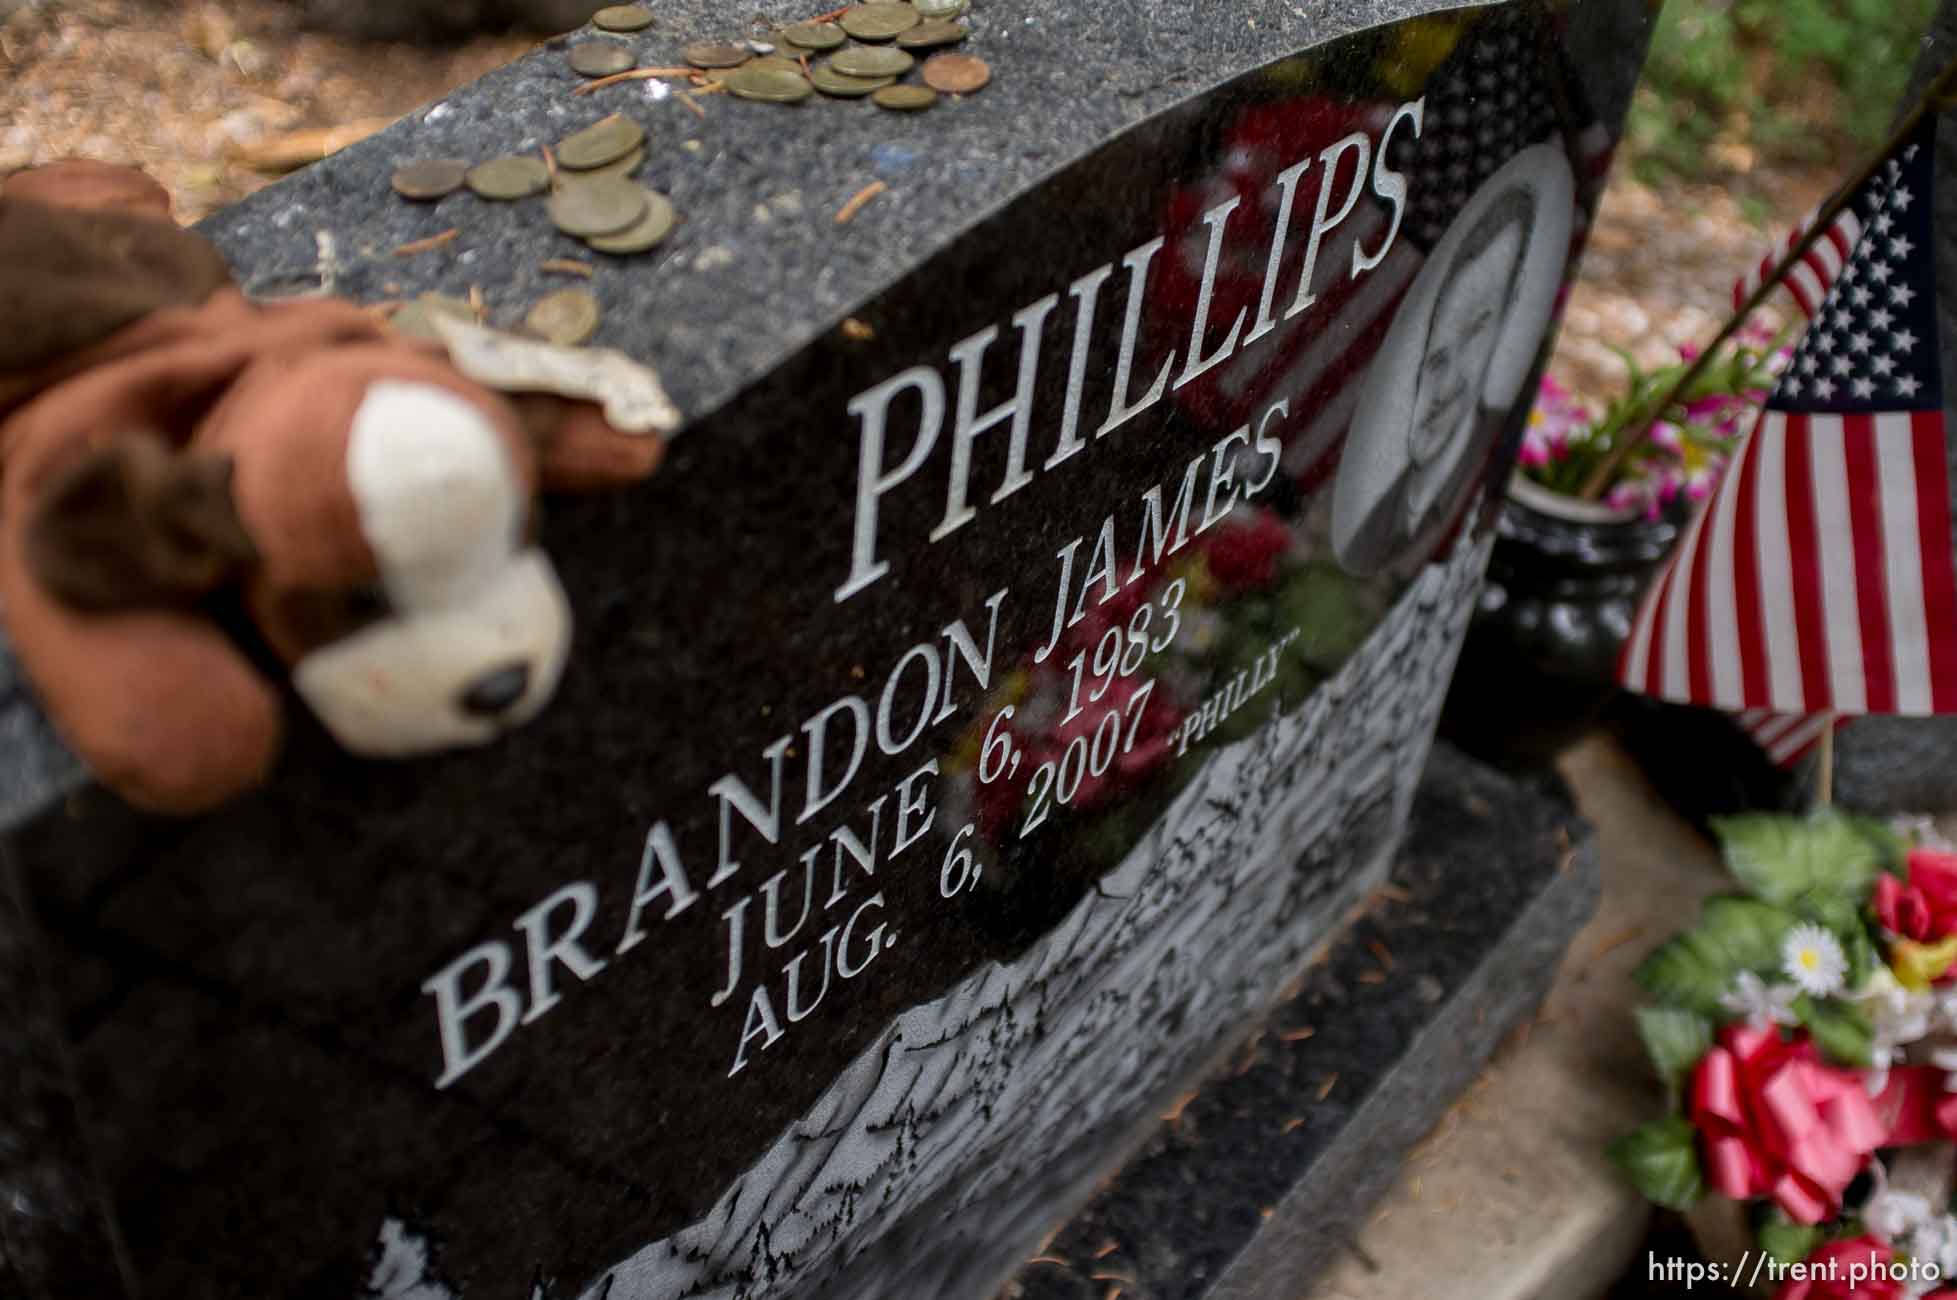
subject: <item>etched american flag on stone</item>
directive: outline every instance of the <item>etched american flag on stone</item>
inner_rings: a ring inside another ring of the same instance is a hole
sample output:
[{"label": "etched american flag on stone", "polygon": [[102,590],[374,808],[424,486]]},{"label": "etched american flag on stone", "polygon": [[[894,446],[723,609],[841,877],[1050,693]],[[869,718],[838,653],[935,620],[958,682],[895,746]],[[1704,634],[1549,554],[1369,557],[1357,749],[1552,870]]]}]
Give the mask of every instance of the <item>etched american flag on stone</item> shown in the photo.
[{"label": "etched american flag on stone", "polygon": [[1864,228],[1753,431],[1644,602],[1621,660],[1621,678],[1631,688],[1678,702],[1785,713],[1927,714],[1957,711],[1957,614],[1931,227],[1934,122],[1928,122],[1852,200]]}]

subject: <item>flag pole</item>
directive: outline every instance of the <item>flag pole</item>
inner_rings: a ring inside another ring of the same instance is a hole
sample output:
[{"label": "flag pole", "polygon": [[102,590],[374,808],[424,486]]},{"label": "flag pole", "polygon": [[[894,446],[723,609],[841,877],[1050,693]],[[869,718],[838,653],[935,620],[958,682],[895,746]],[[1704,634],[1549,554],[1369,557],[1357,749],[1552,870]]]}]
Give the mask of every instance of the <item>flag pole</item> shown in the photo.
[{"label": "flag pole", "polygon": [[1832,710],[1823,714],[1823,730],[1819,743],[1816,805],[1819,810],[1831,808],[1833,799],[1836,715]]},{"label": "flag pole", "polygon": [[1805,232],[1679,378],[1661,397],[1642,410],[1622,441],[1608,453],[1578,489],[1578,498],[1596,500],[1635,450],[1667,412],[1711,366],[1718,351],[1782,283],[1788,273],[1830,229],[1838,216],[1934,109],[1938,109],[1957,83],[1957,58],[1952,59],[1938,73],[1875,156],[1827,201]]}]

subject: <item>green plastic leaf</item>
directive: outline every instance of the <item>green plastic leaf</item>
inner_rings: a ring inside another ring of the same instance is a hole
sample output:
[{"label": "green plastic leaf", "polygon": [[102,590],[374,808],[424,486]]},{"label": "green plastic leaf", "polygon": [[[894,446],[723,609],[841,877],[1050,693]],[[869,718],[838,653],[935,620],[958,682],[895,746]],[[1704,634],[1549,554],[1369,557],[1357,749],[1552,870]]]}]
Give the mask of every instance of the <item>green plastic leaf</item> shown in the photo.
[{"label": "green plastic leaf", "polygon": [[1635,1013],[1640,1036],[1659,1075],[1669,1089],[1675,1089],[1710,1048],[1713,1040],[1713,1023],[1709,1018],[1694,1011],[1678,1007],[1639,1007]]},{"label": "green plastic leaf", "polygon": [[1851,1004],[1827,1000],[1817,1001],[1804,995],[1794,1001],[1794,1011],[1823,1054],[1838,1064],[1866,1068],[1872,1061],[1873,1027],[1863,1014]]},{"label": "green plastic leaf", "polygon": [[1876,849],[1882,868],[1901,878],[1907,879],[1908,842],[1885,822],[1869,817],[1843,813],[1843,819]]},{"label": "green plastic leaf", "polygon": [[1866,926],[1852,923],[1845,931],[1837,930],[1837,936],[1843,940],[1844,951],[1848,961],[1846,988],[1860,989],[1880,963],[1880,958]]},{"label": "green plastic leaf", "polygon": [[1676,936],[1649,955],[1634,973],[1634,979],[1658,1002],[1716,1017],[1722,1013],[1720,999],[1731,987],[1736,969],[1728,960],[1723,950],[1694,931]]},{"label": "green plastic leaf", "polygon": [[1795,1224],[1776,1211],[1760,1225],[1756,1234],[1757,1245],[1771,1258],[1788,1265],[1796,1264],[1806,1260],[1821,1239],[1822,1232],[1819,1226],[1806,1226]]},{"label": "green plastic leaf", "polygon": [[1697,932],[1724,953],[1731,970],[1774,971],[1780,969],[1785,936],[1799,921],[1792,913],[1766,902],[1743,896],[1729,895],[1710,898],[1704,906]]},{"label": "green plastic leaf", "polygon": [[1702,1195],[1704,1186],[1696,1148],[1695,1131],[1685,1119],[1675,1115],[1648,1124],[1610,1144],[1608,1157],[1625,1171],[1640,1193],[1657,1205],[1679,1211],[1689,1210]]},{"label": "green plastic leaf", "polygon": [[1748,891],[1768,903],[1810,914],[1838,899],[1857,907],[1883,863],[1878,848],[1844,816],[1829,810],[1803,817],[1769,814],[1749,814],[1713,820],[1729,869]]}]

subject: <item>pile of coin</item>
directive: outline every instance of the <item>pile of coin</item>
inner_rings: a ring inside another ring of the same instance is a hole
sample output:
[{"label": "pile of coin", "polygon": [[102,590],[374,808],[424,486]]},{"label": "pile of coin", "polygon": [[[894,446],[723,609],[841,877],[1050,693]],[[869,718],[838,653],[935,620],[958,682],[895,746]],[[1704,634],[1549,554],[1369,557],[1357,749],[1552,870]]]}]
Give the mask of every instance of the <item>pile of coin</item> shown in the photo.
[{"label": "pile of coin", "polygon": [[[869,0],[843,11],[834,21],[807,22],[779,29],[775,46],[705,41],[686,46],[683,56],[689,66],[718,75],[728,91],[739,98],[784,103],[800,102],[814,92],[836,99],[870,97],[878,106],[895,111],[917,111],[933,107],[941,94],[961,95],[976,92],[989,82],[990,70],[983,60],[968,54],[940,51],[964,41],[972,31],[958,19],[966,10],[966,0]],[[918,68],[919,83],[900,80]]]},{"label": "pile of coin", "polygon": [[[990,83],[990,68],[982,58],[952,49],[972,34],[961,20],[969,0],[865,0],[827,19],[799,23],[768,33],[769,41],[696,41],[683,49],[684,63],[740,99],[795,104],[817,94],[836,99],[870,98],[881,108],[905,113],[929,109],[944,95],[970,95]],[[645,130],[634,120],[615,113],[557,142],[554,170],[543,158],[511,155],[475,163],[442,157],[404,162],[391,177],[394,190],[410,201],[433,202],[465,187],[484,200],[508,202],[543,195],[552,224],[600,253],[627,256],[656,248],[677,225],[677,214],[668,197],[631,179],[646,158]],[[525,323],[531,332],[558,342],[579,343],[597,328],[597,300],[583,290],[564,290],[536,303]],[[600,37],[572,44],[567,55],[570,68],[589,79],[613,76],[639,68],[638,56],[624,41]],[[626,37],[654,26],[655,14],[643,4],[618,4],[597,11],[591,23],[600,32]],[[456,301],[426,295],[397,314],[396,325],[415,333],[428,328],[428,315],[458,310]],[[918,81],[902,80],[916,70]]]},{"label": "pile of coin", "polygon": [[455,159],[421,159],[404,164],[393,173],[393,188],[404,197],[416,201],[433,201],[465,187],[482,199],[509,202],[548,193],[547,210],[554,226],[598,251],[618,256],[649,251],[664,240],[677,223],[677,212],[665,195],[630,180],[646,157],[644,128],[631,119],[615,113],[561,140],[556,147],[557,172],[554,183],[550,167],[541,159],[517,155],[495,158],[472,166]]}]

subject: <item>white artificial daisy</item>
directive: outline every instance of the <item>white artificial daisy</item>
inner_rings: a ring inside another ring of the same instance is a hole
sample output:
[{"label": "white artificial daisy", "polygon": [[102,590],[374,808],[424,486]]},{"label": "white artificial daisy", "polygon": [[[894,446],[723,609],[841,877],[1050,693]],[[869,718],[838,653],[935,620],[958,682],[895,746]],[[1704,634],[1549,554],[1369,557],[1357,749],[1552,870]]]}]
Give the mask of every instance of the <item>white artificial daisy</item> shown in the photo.
[{"label": "white artificial daisy", "polygon": [[1792,1006],[1801,991],[1792,984],[1768,984],[1752,971],[1742,971],[1736,976],[1733,987],[1719,999],[1723,1008],[1744,1019],[1753,1028],[1763,1028],[1775,1025],[1793,1026],[1799,1023]]},{"label": "white artificial daisy", "polygon": [[1791,929],[1782,944],[1782,972],[1803,991],[1814,997],[1828,997],[1842,992],[1847,968],[1847,959],[1838,939],[1823,927],[1806,922]]},{"label": "white artificial daisy", "polygon": [[1905,1049],[1929,1035],[1932,1029],[1933,1014],[1941,1011],[1936,996],[1928,992],[1916,992],[1904,988],[1886,967],[1877,967],[1855,1000],[1872,1027],[1871,1067],[1863,1076],[1869,1095],[1877,1095],[1886,1088],[1890,1067],[1902,1063]]}]

